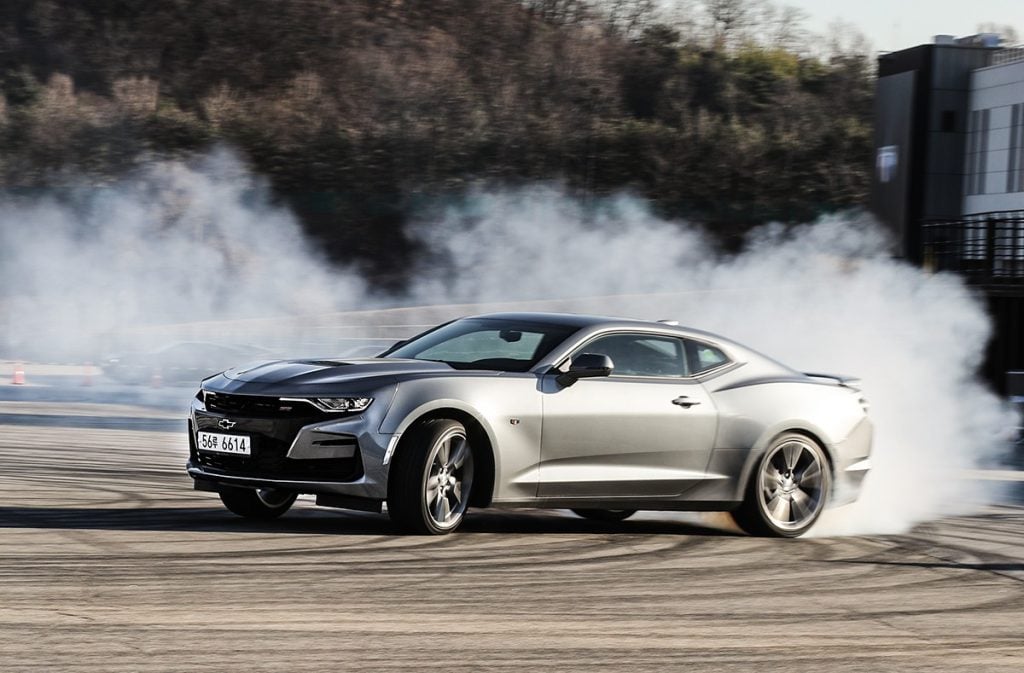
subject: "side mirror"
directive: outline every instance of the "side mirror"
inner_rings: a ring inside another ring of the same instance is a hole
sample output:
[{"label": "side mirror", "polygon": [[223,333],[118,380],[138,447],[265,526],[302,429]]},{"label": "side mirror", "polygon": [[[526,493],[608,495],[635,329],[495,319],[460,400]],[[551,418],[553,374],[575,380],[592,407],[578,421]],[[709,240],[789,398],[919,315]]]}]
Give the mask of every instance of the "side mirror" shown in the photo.
[{"label": "side mirror", "polygon": [[577,380],[585,378],[605,377],[610,375],[614,368],[613,360],[605,354],[583,353],[574,358],[569,370],[556,377],[556,382],[565,387],[573,385]]}]

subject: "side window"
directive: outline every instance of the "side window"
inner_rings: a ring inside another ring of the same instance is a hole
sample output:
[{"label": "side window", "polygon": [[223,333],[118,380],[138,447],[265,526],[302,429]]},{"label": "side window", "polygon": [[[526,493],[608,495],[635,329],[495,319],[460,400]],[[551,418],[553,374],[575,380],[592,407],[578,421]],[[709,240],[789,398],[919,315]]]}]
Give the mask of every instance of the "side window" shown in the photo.
[{"label": "side window", "polygon": [[686,343],[687,355],[692,373],[697,374],[717,367],[728,362],[729,358],[719,349],[709,344],[687,339]]},{"label": "side window", "polygon": [[645,334],[613,334],[597,338],[577,349],[573,356],[583,353],[607,354],[612,360],[614,366],[613,375],[641,376],[675,376],[680,377],[688,375],[686,360],[681,339]]}]

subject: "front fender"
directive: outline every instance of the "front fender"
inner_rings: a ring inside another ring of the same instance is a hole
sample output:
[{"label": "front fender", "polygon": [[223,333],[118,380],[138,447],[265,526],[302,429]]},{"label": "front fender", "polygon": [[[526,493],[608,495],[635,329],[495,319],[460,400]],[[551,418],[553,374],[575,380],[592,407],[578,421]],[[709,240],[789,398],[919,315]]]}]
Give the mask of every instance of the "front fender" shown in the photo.
[{"label": "front fender", "polygon": [[494,466],[494,500],[532,498],[536,496],[536,468],[540,457],[541,401],[535,377],[531,375],[508,376],[466,377],[409,381],[401,383],[395,400],[380,427],[381,433],[392,435],[391,448],[397,452],[401,435],[419,420],[429,415],[437,415],[447,409],[472,418],[486,435],[491,447]]}]

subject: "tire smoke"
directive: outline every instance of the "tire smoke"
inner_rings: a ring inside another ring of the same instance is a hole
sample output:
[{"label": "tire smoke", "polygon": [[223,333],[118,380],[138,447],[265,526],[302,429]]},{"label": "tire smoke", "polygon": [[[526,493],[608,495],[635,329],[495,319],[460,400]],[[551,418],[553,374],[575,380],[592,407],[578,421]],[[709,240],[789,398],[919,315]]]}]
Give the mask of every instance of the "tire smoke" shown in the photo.
[{"label": "tire smoke", "polygon": [[442,252],[453,268],[425,283],[417,299],[424,302],[435,296],[466,304],[511,299],[561,297],[548,308],[652,319],[667,318],[732,337],[801,371],[835,372],[861,377],[876,430],[872,472],[858,503],[826,513],[814,534],[899,533],[924,520],[968,511],[999,496],[992,484],[965,479],[966,471],[995,464],[1005,455],[1016,424],[1015,415],[976,377],[991,328],[982,304],[956,275],[928,273],[893,258],[887,233],[867,215],[849,214],[823,217],[818,222],[789,229],[771,224],[753,232],[739,255],[720,255],[698,230],[657,219],[641,201],[624,196],[584,205],[549,187],[477,195],[472,207],[454,210],[440,222],[422,226],[417,232],[429,249]]},{"label": "tire smoke", "polygon": [[[829,513],[816,530],[817,534],[896,533],[933,517],[964,512],[997,496],[963,473],[999,460],[1016,423],[1012,413],[975,377],[991,327],[981,304],[957,276],[928,273],[892,258],[887,234],[866,215],[831,215],[792,229],[770,224],[753,232],[740,254],[722,254],[698,228],[657,218],[644,201],[627,195],[581,201],[555,185],[476,192],[438,217],[413,223],[410,235],[421,243],[424,263],[409,276],[416,279],[406,295],[390,298],[389,303],[435,307],[406,313],[426,322],[479,309],[567,310],[652,319],[668,318],[735,338],[799,370],[851,374],[861,377],[876,428],[874,467],[859,503]],[[87,360],[114,335],[157,341],[175,333],[174,324],[254,318],[278,321],[295,351],[309,350],[301,316],[315,316],[319,327],[334,312],[381,306],[358,273],[332,267],[308,244],[292,214],[273,205],[265,186],[226,150],[190,162],[158,161],[130,179],[103,189],[75,189],[40,196],[0,195],[0,356]],[[258,343],[262,332],[243,321],[241,330]],[[332,324],[345,327],[351,318],[340,313]]]}]

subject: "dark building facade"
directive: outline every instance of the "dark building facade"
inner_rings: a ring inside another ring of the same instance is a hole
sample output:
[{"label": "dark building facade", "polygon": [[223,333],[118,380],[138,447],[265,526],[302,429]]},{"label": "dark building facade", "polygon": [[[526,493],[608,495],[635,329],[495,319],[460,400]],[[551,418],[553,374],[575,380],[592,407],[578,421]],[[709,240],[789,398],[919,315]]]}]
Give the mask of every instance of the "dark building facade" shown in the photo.
[{"label": "dark building facade", "polygon": [[986,297],[996,330],[985,365],[985,374],[997,389],[1006,392],[1007,371],[1024,369],[1024,48],[1000,48],[997,35],[981,35],[958,39],[938,35],[936,42],[880,56],[876,103],[875,164],[872,193],[872,209],[897,235],[900,256],[929,269],[959,272]]}]

